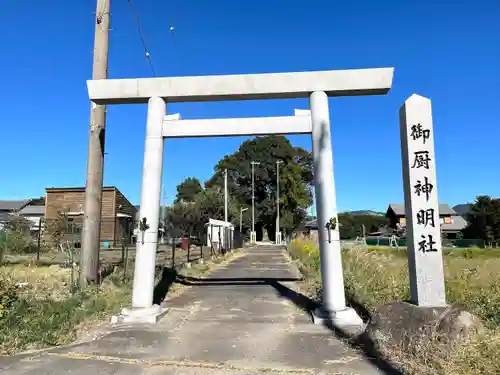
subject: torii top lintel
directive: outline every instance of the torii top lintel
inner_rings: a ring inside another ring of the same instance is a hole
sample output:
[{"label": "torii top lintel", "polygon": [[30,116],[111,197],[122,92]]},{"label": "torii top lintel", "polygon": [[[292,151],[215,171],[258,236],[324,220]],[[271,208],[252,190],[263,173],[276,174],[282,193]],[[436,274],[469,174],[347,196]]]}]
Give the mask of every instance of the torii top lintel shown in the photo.
[{"label": "torii top lintel", "polygon": [[332,96],[384,95],[390,90],[392,83],[394,68],[376,68],[374,69],[361,69],[259,74],[200,76],[153,78],[88,80],[87,83],[90,100],[98,104],[112,104],[145,103],[152,97],[161,97],[167,102],[226,101],[239,100],[293,98],[308,97],[312,92],[323,91]]}]

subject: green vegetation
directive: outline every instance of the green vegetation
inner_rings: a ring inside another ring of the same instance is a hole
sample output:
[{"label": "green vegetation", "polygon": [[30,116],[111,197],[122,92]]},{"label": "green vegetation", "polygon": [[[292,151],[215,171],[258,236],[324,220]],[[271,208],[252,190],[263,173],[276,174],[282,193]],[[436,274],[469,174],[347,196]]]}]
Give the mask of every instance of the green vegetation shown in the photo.
[{"label": "green vegetation", "polygon": [[[282,136],[266,136],[255,138],[242,143],[237,151],[219,161],[215,168],[215,172],[202,189],[197,178],[188,178],[178,185],[176,203],[168,208],[166,216],[172,228],[176,228],[181,235],[201,231],[208,218],[222,219],[224,215],[224,170],[228,171],[229,202],[228,207],[229,221],[238,226],[240,219],[240,208],[250,208],[252,200],[252,183],[251,162],[256,161],[261,163],[255,167],[255,197],[256,231],[268,231],[270,238],[274,238],[276,219],[276,161],[281,159],[280,172],[280,221],[282,230],[291,233],[302,221],[306,214],[306,209],[312,204],[312,155],[304,149],[292,146],[288,139]],[[246,210],[243,216],[243,232],[248,232],[251,225],[251,210]]]},{"label": "green vegetation", "polygon": [[481,238],[489,247],[494,242],[500,242],[500,198],[493,198],[489,196],[478,196],[472,205],[470,210],[467,215],[467,219],[470,224],[464,231],[464,238]]},{"label": "green vegetation", "polygon": [[338,216],[340,225],[339,230],[341,239],[351,239],[363,236],[363,225],[365,229],[366,234],[381,231],[391,232],[388,219],[384,216],[379,215],[361,214],[340,213]]},{"label": "green vegetation", "polygon": [[198,178],[188,177],[181,183],[177,187],[177,193],[175,202],[191,202],[195,201],[197,195],[202,191],[202,187],[200,182]]},{"label": "green vegetation", "polygon": [[[436,347],[425,348],[415,357],[394,348],[385,352],[391,361],[395,362],[408,374],[449,375],[483,374],[491,375],[500,373],[500,273],[500,257],[493,255],[492,250],[476,249],[465,249],[447,253],[444,257],[446,276],[447,298],[450,303],[458,303],[463,305],[482,319],[487,327],[485,332],[472,338],[461,345],[451,354],[444,353]],[[406,250],[399,251],[377,248],[368,248],[368,250],[359,249],[343,250],[342,255],[347,299],[360,304],[370,312],[378,306],[394,301],[406,300],[409,296],[409,286],[406,255]],[[289,247],[290,254],[301,263],[303,271],[308,275],[308,286],[311,291],[318,292],[321,286],[319,260],[319,252],[315,245],[309,242],[294,240]]]},{"label": "green vegetation", "polygon": [[17,254],[33,253],[37,251],[36,245],[30,235],[29,228],[30,222],[19,217],[14,217],[11,221],[7,223],[5,227],[0,230],[0,264],[2,261],[4,255],[8,253]]},{"label": "green vegetation", "polygon": [[[224,169],[228,169],[228,188],[238,205],[250,208],[252,200],[252,160],[261,163],[255,166],[255,197],[256,231],[268,230],[270,237],[274,237],[276,221],[276,180],[277,176],[276,161],[281,160],[280,171],[280,220],[282,229],[289,233],[298,226],[306,214],[306,209],[312,204],[312,171],[313,165],[311,153],[301,148],[293,146],[286,137],[274,136],[257,137],[242,143],[237,151],[223,158],[215,167],[215,174],[205,184],[205,188],[224,187]],[[250,226],[251,213],[248,209],[244,218],[244,227],[248,230]]]},{"label": "green vegetation", "polygon": [[21,351],[71,343],[83,329],[111,313],[116,312],[126,303],[130,301],[130,284],[128,280],[122,281],[121,275],[118,271],[108,277],[101,287],[87,290],[72,294],[70,290],[70,270],[61,268],[57,266],[28,266],[21,264],[15,265],[5,265],[0,267],[0,354],[11,354]]}]

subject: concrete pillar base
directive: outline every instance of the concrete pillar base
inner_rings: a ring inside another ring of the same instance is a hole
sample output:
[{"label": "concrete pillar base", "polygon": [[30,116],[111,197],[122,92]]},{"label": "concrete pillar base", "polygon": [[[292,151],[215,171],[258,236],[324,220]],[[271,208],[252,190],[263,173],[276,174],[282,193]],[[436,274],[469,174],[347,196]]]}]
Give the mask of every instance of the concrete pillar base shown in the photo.
[{"label": "concrete pillar base", "polygon": [[138,308],[134,307],[122,309],[121,314],[117,316],[113,316],[111,319],[111,323],[115,324],[117,323],[140,324],[156,324],[168,311],[168,309],[158,305],[154,305],[148,308]]},{"label": "concrete pillar base", "polygon": [[360,317],[355,310],[347,306],[344,310],[330,312],[323,309],[325,308],[319,308],[313,311],[312,314],[313,323],[321,325],[332,325],[333,327],[351,331],[352,330],[364,330],[364,322]]}]

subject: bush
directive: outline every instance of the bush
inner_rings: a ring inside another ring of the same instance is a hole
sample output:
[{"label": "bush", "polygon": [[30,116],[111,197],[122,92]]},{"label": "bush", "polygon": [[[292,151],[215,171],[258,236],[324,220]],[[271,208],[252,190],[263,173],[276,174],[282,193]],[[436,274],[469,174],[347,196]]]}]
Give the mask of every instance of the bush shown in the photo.
[{"label": "bush", "polygon": [[23,230],[17,229],[8,229],[0,232],[0,263],[2,260],[2,256],[8,253],[14,253],[18,254],[23,253],[31,253],[36,252],[36,247],[29,233]]},{"label": "bush", "polygon": [[0,264],[2,264],[6,246],[5,241],[5,236],[6,234],[4,230],[0,230]]},{"label": "bush", "polygon": [[9,281],[0,279],[0,319],[1,319],[8,315],[13,304],[18,301],[18,297],[19,298],[17,289],[15,285]]}]

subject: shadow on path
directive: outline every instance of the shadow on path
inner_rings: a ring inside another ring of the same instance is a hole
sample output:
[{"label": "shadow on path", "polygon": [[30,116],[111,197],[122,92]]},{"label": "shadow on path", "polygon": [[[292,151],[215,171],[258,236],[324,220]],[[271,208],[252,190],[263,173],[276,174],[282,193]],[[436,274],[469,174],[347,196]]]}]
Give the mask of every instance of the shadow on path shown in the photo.
[{"label": "shadow on path", "polygon": [[153,304],[159,305],[163,302],[166,297],[169,290],[176,280],[179,275],[176,269],[171,267],[164,267],[161,274],[161,277],[158,283],[155,287],[153,293]]},{"label": "shadow on path", "polygon": [[[177,275],[175,282],[185,285],[196,286],[216,286],[214,285],[227,286],[258,285],[273,287],[279,296],[288,300],[303,311],[311,315],[316,308],[320,307],[320,303],[308,297],[285,286],[280,282],[296,282],[302,280],[299,278],[200,278]],[[351,347],[359,351],[374,365],[388,375],[406,375],[394,367],[390,362],[385,359],[368,336],[364,334],[353,337],[346,331],[334,326],[330,323],[324,325],[338,338],[345,342]],[[369,318],[369,313],[367,309],[359,303],[355,301],[351,301],[350,305],[354,308],[361,314],[363,318]]]}]

